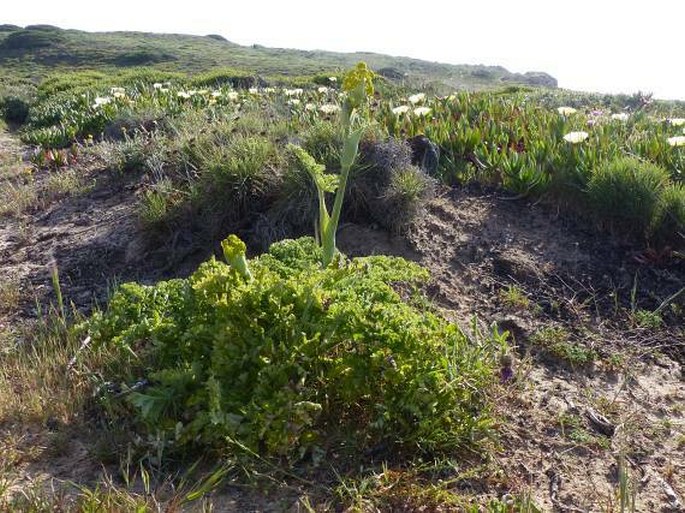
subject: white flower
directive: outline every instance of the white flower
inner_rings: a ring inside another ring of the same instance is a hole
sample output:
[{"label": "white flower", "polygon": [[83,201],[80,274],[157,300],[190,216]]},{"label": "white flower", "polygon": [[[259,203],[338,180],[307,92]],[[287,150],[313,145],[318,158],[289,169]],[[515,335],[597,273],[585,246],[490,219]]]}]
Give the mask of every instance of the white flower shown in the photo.
[{"label": "white flower", "polygon": [[408,101],[413,104],[416,104],[424,100],[425,100],[426,95],[423,93],[418,93],[413,95],[409,96]]},{"label": "white flower", "polygon": [[673,147],[685,146],[685,136],[675,136],[667,139],[668,143],[668,144]]},{"label": "white flower", "polygon": [[201,95],[205,95],[209,93],[210,92],[206,89],[203,89],[196,92]]},{"label": "white flower", "polygon": [[197,94],[197,90],[189,90],[188,93],[188,95],[193,96]]},{"label": "white flower", "polygon": [[125,94],[125,89],[121,87],[112,87],[110,90],[110,94],[115,95],[118,93],[123,94],[121,93]]},{"label": "white flower", "polygon": [[328,78],[329,81],[335,83],[333,82],[337,82],[337,77],[332,76]]},{"label": "white flower", "polygon": [[284,89],[283,93],[287,96],[299,96],[303,93],[303,89],[299,88],[294,88],[296,89]]},{"label": "white flower", "polygon": [[113,97],[117,99],[125,97],[127,95],[123,92],[117,91],[113,93]]},{"label": "white flower", "polygon": [[340,111],[341,110],[340,106],[339,106],[335,104],[324,104],[319,107],[320,111],[325,114],[332,114]]},{"label": "white flower", "polygon": [[171,90],[168,88],[164,88],[164,87],[159,89],[159,92],[163,93],[167,93]]},{"label": "white flower", "polygon": [[330,88],[323,86],[320,87],[319,86],[317,90],[319,94],[320,93],[324,94],[328,92]]},{"label": "white flower", "polygon": [[216,91],[212,91],[211,95],[213,98],[217,98],[222,96],[222,92],[218,90],[214,90]]},{"label": "white flower", "polygon": [[250,88],[249,87],[248,92],[251,94],[259,94],[259,89],[254,87]]},{"label": "white flower", "polygon": [[162,89],[163,85],[162,83],[154,83],[153,86],[154,89],[157,90]]},{"label": "white flower", "polygon": [[431,109],[427,107],[417,107],[413,111],[416,116],[424,116],[428,115],[431,111]]},{"label": "white flower", "polygon": [[685,118],[671,118],[667,121],[673,126],[681,126],[685,125]]},{"label": "white flower", "polygon": [[611,119],[613,120],[622,121],[626,121],[630,118],[628,113],[616,113],[611,115]]},{"label": "white flower", "polygon": [[304,108],[305,108],[306,111],[312,111],[316,110],[316,105],[315,105],[311,103],[307,103]]},{"label": "white flower", "polygon": [[231,91],[227,93],[226,96],[230,101],[234,101],[238,100],[239,96],[239,93],[234,91]]},{"label": "white flower", "polygon": [[272,93],[274,93],[276,89],[272,87],[267,87],[263,89],[263,92],[267,94]]},{"label": "white flower", "polygon": [[299,105],[302,102],[298,99],[294,98],[295,99],[291,99],[286,102],[290,105],[295,106]]},{"label": "white flower", "polygon": [[191,94],[187,92],[183,91],[179,91],[178,93],[177,91],[177,97],[184,99],[189,99],[191,96]]},{"label": "white flower", "polygon": [[399,115],[407,113],[409,111],[410,107],[406,105],[402,105],[392,109],[392,111],[395,115]]},{"label": "white flower", "polygon": [[588,132],[580,131],[572,132],[564,135],[563,139],[568,142],[573,144],[577,144],[582,142],[586,140],[589,136]]},{"label": "white flower", "polygon": [[93,104],[93,108],[97,108],[103,105],[106,105],[110,103],[112,99],[111,97],[96,97],[95,99],[95,103]]},{"label": "white flower", "polygon": [[566,106],[562,106],[557,108],[558,113],[564,116],[570,115],[576,113],[577,111],[575,108]]}]

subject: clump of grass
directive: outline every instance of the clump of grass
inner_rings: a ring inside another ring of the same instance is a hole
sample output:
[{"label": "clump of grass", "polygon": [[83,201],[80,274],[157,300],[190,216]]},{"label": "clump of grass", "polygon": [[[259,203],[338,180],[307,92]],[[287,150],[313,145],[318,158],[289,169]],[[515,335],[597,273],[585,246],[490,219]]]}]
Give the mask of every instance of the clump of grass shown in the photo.
[{"label": "clump of grass", "polygon": [[663,192],[669,184],[670,175],[668,171],[660,166],[631,157],[622,157],[605,163],[596,168],[590,177],[587,190],[589,202],[599,223],[617,231],[639,237],[645,237],[655,222]]},{"label": "clump of grass", "polygon": [[518,310],[527,310],[530,306],[530,300],[523,289],[516,285],[509,285],[506,289],[501,289],[498,294],[501,301],[506,307]]},{"label": "clump of grass", "polygon": [[280,182],[280,176],[283,159],[279,148],[268,137],[256,136],[237,136],[230,140],[229,144],[221,145],[207,145],[199,149],[196,160],[199,178],[194,187],[195,207],[205,219],[211,220],[219,226],[235,222],[263,208],[266,200],[274,194],[275,188]]},{"label": "clump of grass", "polygon": [[6,278],[0,278],[0,314],[4,314],[9,313],[16,309],[20,302],[22,297],[21,284],[16,279]]},{"label": "clump of grass", "polygon": [[137,131],[132,134],[123,133],[124,139],[118,142],[104,143],[97,146],[97,151],[104,160],[109,169],[121,174],[150,171],[154,162],[166,162],[166,149],[167,141],[160,135]]},{"label": "clump of grass", "polygon": [[319,163],[325,165],[326,169],[329,173],[340,169],[340,154],[343,143],[341,133],[339,127],[332,123],[327,121],[320,121],[315,123],[304,133],[302,147]]},{"label": "clump of grass", "polygon": [[[0,216],[17,216],[34,206],[38,204],[38,191],[32,177],[29,176],[25,181],[7,180],[0,183]],[[26,174],[30,174],[30,171]]]},{"label": "clump of grass", "polygon": [[170,179],[164,177],[143,191],[138,204],[138,215],[142,228],[149,233],[159,232],[171,226],[177,214],[177,209],[182,206],[184,199],[184,195],[174,185]]},{"label": "clump of grass", "polygon": [[571,365],[580,367],[591,365],[597,358],[597,353],[592,349],[580,344],[572,342],[569,334],[567,330],[561,327],[547,327],[538,331],[532,335],[530,340],[532,344],[541,348],[551,355]]},{"label": "clump of grass", "polygon": [[165,130],[167,121],[165,112],[160,109],[147,108],[142,110],[136,110],[130,109],[123,109],[116,114],[113,119],[106,124],[104,130],[104,135],[107,139],[120,140],[125,139],[135,133],[140,132],[147,134],[154,132],[160,129]]},{"label": "clump of grass", "polygon": [[656,217],[651,230],[657,243],[679,247],[685,247],[685,185],[681,184],[671,184],[664,189],[661,194]]},{"label": "clump of grass", "polygon": [[404,231],[419,214],[428,200],[434,196],[435,183],[430,177],[411,163],[411,148],[403,141],[391,138],[384,140],[371,139],[364,142],[360,149],[361,156],[358,168],[355,172],[349,195],[352,214],[354,218],[369,218],[382,227],[396,233]]},{"label": "clump of grass", "polygon": [[384,209],[382,216],[377,210],[377,222],[392,233],[400,233],[407,229],[423,210],[425,204],[434,194],[434,181],[421,170],[414,165],[395,171],[391,177],[387,190],[379,199],[379,207]]},{"label": "clump of grass", "polygon": [[563,436],[568,439],[580,445],[591,447],[598,447],[604,449],[610,449],[610,442],[609,438],[597,436],[587,429],[584,419],[578,414],[568,412],[563,414],[559,418],[559,427]]}]

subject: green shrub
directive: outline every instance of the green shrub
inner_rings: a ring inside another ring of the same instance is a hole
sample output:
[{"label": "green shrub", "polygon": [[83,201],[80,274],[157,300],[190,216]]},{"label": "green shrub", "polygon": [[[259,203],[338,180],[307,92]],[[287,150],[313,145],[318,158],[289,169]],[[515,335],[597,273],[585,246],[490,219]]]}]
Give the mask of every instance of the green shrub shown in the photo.
[{"label": "green shrub", "polygon": [[588,195],[589,201],[600,224],[637,236],[645,236],[655,220],[662,192],[669,183],[669,172],[658,166],[629,157],[609,161],[595,169],[590,178],[588,185]]},{"label": "green shrub", "polygon": [[327,121],[318,121],[311,126],[304,134],[302,147],[318,162],[326,166],[329,173],[340,169],[340,155],[343,144],[341,131],[337,125]]},{"label": "green shrub", "polygon": [[393,232],[400,232],[407,228],[420,212],[425,202],[431,198],[434,192],[435,184],[431,178],[418,168],[411,164],[411,148],[403,141],[391,138],[383,141],[366,141],[361,148],[361,162],[355,174],[349,193],[351,213],[354,219],[368,219]]},{"label": "green shrub", "polygon": [[652,230],[657,243],[679,247],[685,246],[685,185],[681,184],[671,184],[664,189],[661,194],[658,209],[658,213]]},{"label": "green shrub", "polygon": [[[124,384],[122,394],[107,401],[114,422],[133,420],[151,438],[175,448],[197,449],[197,445],[219,449],[234,449],[236,441],[263,455],[282,455],[294,460],[326,450],[356,451],[403,448],[411,452],[446,452],[474,441],[488,421],[484,390],[492,380],[495,350],[500,350],[499,342],[467,339],[457,326],[403,301],[394,286],[406,293],[428,280],[427,271],[400,258],[378,256],[353,259],[324,269],[321,265],[321,250],[312,238],[278,242],[265,254],[248,262],[251,273],[244,274],[212,258],[191,276],[147,286],[130,283],[119,287],[106,312],[95,316],[88,325],[95,343],[120,348],[120,358],[104,378]],[[126,386],[143,377],[150,382],[145,390],[128,392]]]},{"label": "green shrub", "polygon": [[205,141],[196,147],[195,161],[200,179],[195,186],[196,205],[208,221],[218,228],[226,222],[234,222],[260,209],[266,200],[273,195],[275,186],[280,182],[281,164],[281,155],[276,145],[266,137],[237,135],[225,143]]},{"label": "green shrub", "polygon": [[30,108],[35,101],[35,86],[29,82],[18,79],[9,79],[5,81],[0,79],[0,114],[7,123],[14,124],[23,124],[28,119]]},{"label": "green shrub", "polygon": [[27,119],[29,115],[30,103],[25,99],[13,96],[2,99],[2,104],[0,105],[4,120],[9,123],[18,124],[23,124]]}]

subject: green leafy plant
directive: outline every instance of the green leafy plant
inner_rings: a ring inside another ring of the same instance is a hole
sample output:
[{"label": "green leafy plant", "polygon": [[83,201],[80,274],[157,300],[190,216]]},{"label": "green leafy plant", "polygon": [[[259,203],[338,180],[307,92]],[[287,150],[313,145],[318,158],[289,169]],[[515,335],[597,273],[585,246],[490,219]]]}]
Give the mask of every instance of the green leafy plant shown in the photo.
[{"label": "green leafy plant", "polygon": [[[231,237],[222,244],[230,266],[213,259],[202,265],[190,278],[162,282],[154,286],[126,284],[114,295],[106,312],[95,316],[87,325],[95,343],[120,349],[120,360],[107,379],[122,383],[120,398],[103,397],[116,422],[132,416],[139,428],[172,448],[210,447],[237,451],[241,445],[261,454],[282,455],[294,460],[332,448],[356,451],[394,447],[413,452],[441,452],[469,443],[480,435],[489,423],[484,388],[491,382],[499,342],[486,339],[474,344],[454,325],[403,301],[393,286],[415,291],[428,278],[425,269],[399,258],[377,256],[353,259],[340,266],[321,267],[322,249],[310,238],[283,241],[272,246],[269,253],[246,262],[245,247],[237,237]],[[143,377],[149,385],[141,391],[131,385]]]}]

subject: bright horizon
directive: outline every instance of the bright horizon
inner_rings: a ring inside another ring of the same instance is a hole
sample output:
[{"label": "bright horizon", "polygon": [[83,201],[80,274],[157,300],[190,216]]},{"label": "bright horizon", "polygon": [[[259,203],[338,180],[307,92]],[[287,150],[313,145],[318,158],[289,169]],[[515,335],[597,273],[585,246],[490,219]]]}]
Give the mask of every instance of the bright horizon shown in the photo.
[{"label": "bright horizon", "polygon": [[269,47],[346,52],[365,51],[454,64],[500,65],[513,72],[542,71],[554,76],[562,88],[605,93],[653,92],[656,98],[685,100],[685,66],[680,51],[685,44],[685,6],[672,0],[654,0],[649,3],[630,1],[620,3],[580,0],[564,3],[536,0],[521,0],[516,3],[499,0],[482,0],[476,5],[457,5],[431,0],[422,1],[419,7],[399,7],[396,3],[349,0],[323,8],[321,2],[294,0],[287,2],[265,1],[222,6],[207,0],[197,0],[191,3],[156,3],[125,0],[105,4],[96,12],[92,2],[63,1],[13,2],[3,6],[0,22],[19,25],[50,24],[63,28],[90,31],[134,31],[204,35],[219,34],[231,41],[243,45],[258,44]]}]

